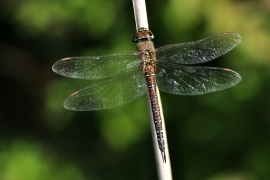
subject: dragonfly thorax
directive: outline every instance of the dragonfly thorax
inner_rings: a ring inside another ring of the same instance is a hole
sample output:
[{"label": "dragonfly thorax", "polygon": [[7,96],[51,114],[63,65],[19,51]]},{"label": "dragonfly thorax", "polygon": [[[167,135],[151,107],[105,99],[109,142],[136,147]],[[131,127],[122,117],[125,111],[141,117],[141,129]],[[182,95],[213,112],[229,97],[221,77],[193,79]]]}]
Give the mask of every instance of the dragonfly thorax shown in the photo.
[{"label": "dragonfly thorax", "polygon": [[151,40],[148,40],[144,41],[138,42],[137,47],[138,50],[140,55],[141,63],[144,67],[148,65],[155,66],[156,62],[156,54],[154,46],[152,41]]}]

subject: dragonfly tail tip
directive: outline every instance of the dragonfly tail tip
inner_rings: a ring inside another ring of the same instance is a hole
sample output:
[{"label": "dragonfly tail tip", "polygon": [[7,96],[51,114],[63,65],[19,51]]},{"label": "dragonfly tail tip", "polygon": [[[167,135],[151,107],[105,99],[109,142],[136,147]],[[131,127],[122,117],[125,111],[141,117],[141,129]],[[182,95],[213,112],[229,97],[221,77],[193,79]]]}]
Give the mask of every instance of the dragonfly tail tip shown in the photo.
[{"label": "dragonfly tail tip", "polygon": [[166,155],[164,150],[162,153],[161,151],[161,155],[162,157],[163,163],[166,163]]}]

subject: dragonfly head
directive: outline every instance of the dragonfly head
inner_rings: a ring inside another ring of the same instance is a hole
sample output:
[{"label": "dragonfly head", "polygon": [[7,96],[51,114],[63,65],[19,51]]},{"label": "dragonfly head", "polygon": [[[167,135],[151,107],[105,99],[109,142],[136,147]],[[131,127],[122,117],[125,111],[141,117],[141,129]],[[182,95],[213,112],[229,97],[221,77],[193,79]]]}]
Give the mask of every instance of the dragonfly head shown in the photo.
[{"label": "dragonfly head", "polygon": [[153,33],[147,28],[142,28],[144,27],[140,28],[139,28],[137,32],[134,36],[133,38],[133,42],[137,42],[143,40],[152,40],[154,37]]}]

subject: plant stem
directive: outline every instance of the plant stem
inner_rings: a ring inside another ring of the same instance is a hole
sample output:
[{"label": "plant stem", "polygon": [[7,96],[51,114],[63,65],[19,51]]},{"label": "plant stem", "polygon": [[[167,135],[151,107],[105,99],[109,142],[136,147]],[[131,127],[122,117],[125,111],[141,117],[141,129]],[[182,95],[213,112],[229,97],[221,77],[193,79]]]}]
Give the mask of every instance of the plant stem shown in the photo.
[{"label": "plant stem", "polygon": [[[156,86],[157,93],[158,95],[158,99],[160,107],[160,115],[162,119],[163,129],[163,134],[165,143],[166,163],[163,162],[160,150],[157,141],[157,137],[153,119],[151,104],[149,96],[149,93],[147,93],[149,112],[150,117],[151,131],[154,147],[155,157],[156,159],[157,169],[159,180],[172,180],[172,178],[170,160],[168,148],[168,144],[166,131],[163,113],[159,91],[158,86]],[[142,27],[146,28],[150,27],[148,25],[147,15],[146,11],[145,0],[131,0],[133,1],[133,5],[135,17],[136,27],[137,30]]]}]

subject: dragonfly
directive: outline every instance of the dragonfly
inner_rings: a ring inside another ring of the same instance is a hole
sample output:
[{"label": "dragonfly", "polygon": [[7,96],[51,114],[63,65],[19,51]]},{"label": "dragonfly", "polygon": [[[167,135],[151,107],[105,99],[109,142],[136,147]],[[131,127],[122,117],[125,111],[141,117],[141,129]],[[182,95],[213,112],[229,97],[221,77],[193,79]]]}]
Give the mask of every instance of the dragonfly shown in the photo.
[{"label": "dragonfly", "polygon": [[155,49],[153,42],[154,34],[147,28],[139,28],[133,38],[133,41],[137,43],[137,51],[122,52],[101,56],[71,57],[61,59],[54,64],[52,68],[54,72],[66,77],[91,80],[98,79],[107,79],[105,80],[72,93],[64,102],[64,107],[71,110],[80,111],[89,111],[113,108],[130,102],[138,98],[147,93],[149,96],[158,145],[160,150],[163,162],[166,163],[165,144],[162,126],[157,88],[161,91],[168,93],[179,95],[200,95],[225,89],[233,86],[241,81],[241,76],[236,72],[226,68],[199,66],[193,66],[196,64],[204,63],[212,60],[230,51],[241,42],[241,36],[235,33],[227,32],[208,37],[197,41],[166,45]]}]

